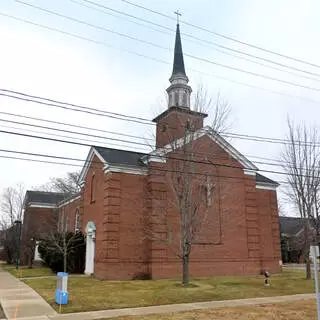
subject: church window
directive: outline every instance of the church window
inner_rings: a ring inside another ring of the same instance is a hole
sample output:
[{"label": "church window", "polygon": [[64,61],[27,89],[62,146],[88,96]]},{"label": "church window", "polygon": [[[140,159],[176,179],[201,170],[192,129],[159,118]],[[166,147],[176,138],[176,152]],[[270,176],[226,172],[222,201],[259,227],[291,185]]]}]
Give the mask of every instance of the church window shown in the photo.
[{"label": "church window", "polygon": [[201,195],[202,201],[207,205],[205,206],[210,207],[212,204],[212,198],[214,186],[213,185],[211,182],[211,180],[208,176],[207,179],[206,184],[201,186]]},{"label": "church window", "polygon": [[96,198],[96,180],[95,175],[94,173],[91,179],[91,194],[90,198],[91,197],[90,201],[91,203],[95,202]]},{"label": "church window", "polygon": [[184,107],[188,107],[187,102],[187,97],[186,93],[184,93],[183,98],[183,105]]},{"label": "church window", "polygon": [[78,232],[79,230],[79,208],[76,209],[75,220],[75,232]]}]

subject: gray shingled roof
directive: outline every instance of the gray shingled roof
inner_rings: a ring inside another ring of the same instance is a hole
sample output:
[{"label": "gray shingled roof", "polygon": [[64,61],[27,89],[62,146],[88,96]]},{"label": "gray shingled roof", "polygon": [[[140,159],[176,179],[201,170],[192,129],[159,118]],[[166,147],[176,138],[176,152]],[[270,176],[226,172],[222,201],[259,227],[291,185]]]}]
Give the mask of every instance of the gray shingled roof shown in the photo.
[{"label": "gray shingled roof", "polygon": [[258,173],[256,173],[256,181],[262,183],[266,183],[276,185],[278,185],[278,183],[266,177],[265,176]]},{"label": "gray shingled roof", "polygon": [[94,147],[98,153],[102,156],[105,161],[110,164],[116,164],[134,166],[138,166],[145,167],[145,165],[142,161],[141,158],[148,154],[138,152],[115,149],[100,147]]},{"label": "gray shingled roof", "polygon": [[[148,155],[147,153],[143,153],[131,151],[99,147],[96,146],[94,147],[107,163],[112,164],[116,164],[133,166],[144,167],[146,166],[141,159],[144,156]],[[256,181],[262,183],[266,183],[276,185],[278,185],[278,183],[256,172]]]},{"label": "gray shingled roof", "polygon": [[298,217],[281,217],[280,215],[279,220],[280,228],[280,232],[289,235],[294,235],[299,231],[300,231],[303,226],[303,219],[302,219]]},{"label": "gray shingled roof", "polygon": [[26,204],[29,203],[51,204],[56,204],[66,198],[69,195],[62,193],[53,192],[33,191],[29,190],[26,194]]}]

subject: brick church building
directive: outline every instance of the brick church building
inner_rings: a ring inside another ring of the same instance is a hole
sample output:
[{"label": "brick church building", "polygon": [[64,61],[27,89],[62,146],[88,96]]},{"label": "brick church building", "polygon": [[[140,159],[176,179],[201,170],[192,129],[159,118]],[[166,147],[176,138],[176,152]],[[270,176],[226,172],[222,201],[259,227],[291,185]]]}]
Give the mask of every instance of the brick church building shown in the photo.
[{"label": "brick church building", "polygon": [[[38,201],[26,201],[24,233],[28,234],[28,221],[34,221],[39,216],[56,217],[57,221],[68,217],[68,229],[73,230],[81,230],[86,236],[86,273],[105,279],[131,279],[143,274],[148,274],[154,279],[178,277],[181,273],[181,261],[177,256],[180,246],[181,223],[178,205],[183,196],[196,209],[198,222],[192,230],[195,235],[192,239],[190,259],[190,276],[237,275],[258,274],[264,269],[274,272],[279,271],[280,247],[276,188],[277,183],[258,173],[258,168],[210,127],[205,127],[203,123],[207,115],[190,109],[190,96],[192,91],[185,71],[179,27],[177,24],[173,69],[168,90],[168,108],[154,119],[156,126],[156,148],[149,154],[92,146],[80,176],[81,182],[81,191],[79,196],[69,199],[62,198],[60,194],[35,192],[32,196],[38,195]],[[186,183],[192,183],[192,188],[186,187]],[[189,199],[185,195],[186,191],[190,193]]]}]

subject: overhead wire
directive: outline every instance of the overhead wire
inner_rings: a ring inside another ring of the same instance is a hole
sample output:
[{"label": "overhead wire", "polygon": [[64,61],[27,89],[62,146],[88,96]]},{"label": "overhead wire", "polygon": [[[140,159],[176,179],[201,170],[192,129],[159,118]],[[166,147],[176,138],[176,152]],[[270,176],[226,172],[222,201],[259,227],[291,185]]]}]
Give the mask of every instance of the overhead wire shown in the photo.
[{"label": "overhead wire", "polygon": [[[47,106],[60,108],[72,111],[76,111],[91,114],[98,116],[110,117],[114,119],[113,112],[110,116],[110,112],[100,109],[86,107],[75,104],[60,101],[42,97],[28,94],[16,91],[5,89],[0,89],[0,96],[12,98],[28,102],[35,102],[36,104],[47,105]],[[253,135],[241,134],[230,132],[224,132],[220,134],[223,136],[239,139],[252,141],[273,143],[282,144],[290,144],[291,140],[286,139],[265,137]],[[139,117],[135,117],[121,113],[117,113],[118,117],[115,119],[126,121],[131,121],[145,125],[155,126],[157,124],[146,118]],[[308,142],[300,141],[296,141],[302,144],[308,144]],[[68,108],[69,106],[72,106],[79,109]],[[170,129],[175,129],[177,128],[169,126]],[[91,110],[95,110],[97,112],[92,112]],[[22,97],[16,96],[21,95]],[[41,101],[38,100],[45,100]]]},{"label": "overhead wire", "polygon": [[[318,88],[286,80],[267,75],[254,72],[249,70],[243,69],[225,64],[214,61],[209,59],[186,53],[183,55],[199,61],[225,68],[230,70],[239,72],[247,74],[253,76],[258,77],[272,81],[275,81],[287,85],[289,85],[318,92],[320,92],[320,88]],[[20,0],[15,0],[15,1],[50,14],[65,18],[66,19],[82,24],[108,32],[110,32],[119,36],[131,39],[132,40],[158,48],[170,51],[173,51],[168,48],[161,46],[155,43],[143,40],[136,37],[129,36],[129,35],[112,30],[86,22],[82,20],[76,19],[63,14],[58,13],[54,11],[46,9],[24,2]]]},{"label": "overhead wire", "polygon": [[[170,63],[166,61],[146,55],[142,54],[126,49],[117,47],[109,44],[102,41],[95,40],[75,34],[62,30],[55,28],[50,27],[45,25],[33,22],[32,21],[20,18],[1,12],[0,11],[0,15],[22,22],[46,29],[52,31],[73,37],[74,38],[90,42],[96,44],[101,45],[131,54],[150,60],[163,64],[170,65]],[[295,99],[306,101],[313,103],[318,104],[319,102],[309,98],[296,96],[291,94],[289,94],[279,91],[268,89],[258,86],[242,82],[233,80],[228,78],[219,76],[215,74],[192,69],[195,72],[206,75],[210,76],[226,81],[240,85],[250,88],[256,89],[267,92]]]},{"label": "overhead wire", "polygon": [[[254,44],[249,43],[245,41],[240,40],[208,29],[188,22],[183,20],[184,19],[180,19],[180,23],[184,24],[188,26],[192,27],[223,38],[255,49],[275,55],[284,58],[297,62],[308,65],[313,67],[320,68],[320,65],[301,59],[287,55],[271,50],[262,47]],[[160,12],[135,3],[131,1],[125,0],[120,0],[128,4],[153,13],[169,19],[172,20],[176,20],[175,18],[166,14],[164,14]]]},{"label": "overhead wire", "polygon": [[[277,68],[251,60],[241,57],[235,55],[218,49],[216,47],[230,51],[234,53],[238,53],[266,62],[280,66],[289,69],[301,72],[307,74],[320,77],[320,74],[308,71],[288,65],[266,58],[255,55],[214,42],[204,39],[198,37],[191,34],[185,32],[181,32],[181,35],[187,38],[186,40],[201,45],[204,43],[208,46],[215,48],[216,51],[244,60],[249,61],[253,63],[259,64],[262,66],[274,69],[279,71],[288,73],[293,75],[298,76],[311,80],[315,81],[319,81],[319,79],[312,78],[288,71]],[[113,16],[117,18],[124,19],[124,17],[112,14],[107,11],[115,12],[118,14],[159,27],[166,30],[170,31],[170,33],[160,30],[156,29],[152,29],[148,26],[138,23],[129,19],[125,19],[125,20],[164,34],[171,34],[176,32],[171,28],[155,22],[130,14],[126,12],[109,7],[103,4],[88,0],[81,0],[86,3],[90,3],[91,7],[77,0],[68,0],[70,1],[84,7],[109,15]],[[107,10],[104,10],[98,8],[103,8]]]},{"label": "overhead wire", "polygon": [[107,130],[99,129],[91,127],[83,126],[77,124],[51,120],[28,116],[20,114],[16,114],[7,112],[0,111],[0,114],[8,116],[15,117],[32,120],[35,121],[39,121],[47,123],[51,123],[57,125],[67,126],[75,128],[83,129],[93,131],[105,133],[115,135],[123,136],[131,138],[139,139],[144,140],[153,141],[154,139],[143,137],[136,135],[127,134],[119,132]]},{"label": "overhead wire", "polygon": [[[63,160],[80,161],[85,163],[84,165],[80,165],[71,163],[52,162],[48,162],[48,163],[76,166],[82,167],[91,165],[92,164],[96,164],[101,165],[101,162],[92,160],[92,161],[77,158],[73,158],[58,156],[44,154],[27,152],[12,150],[0,149],[0,152],[13,153],[25,155],[42,157],[49,158],[53,158]],[[221,175],[216,175],[205,172],[193,172],[193,174],[204,176],[211,176],[220,178],[224,178],[240,180],[245,180],[252,181],[252,178],[243,177],[239,176]],[[155,168],[154,171],[174,173],[183,173],[183,171],[179,170],[168,169],[162,168]],[[28,158],[24,158],[20,160],[27,160],[46,163],[46,161],[44,160],[32,159]],[[207,162],[203,164],[212,165],[216,167],[222,166],[223,165]],[[12,158],[12,157],[8,156],[4,156],[0,155],[0,157],[7,158]],[[281,181],[281,183],[288,183],[285,181]],[[236,167],[237,169],[241,169],[240,167]],[[18,158],[13,158],[14,159],[20,159]],[[170,159],[175,159],[174,157]]]},{"label": "overhead wire", "polygon": [[[117,135],[120,135],[126,137],[147,140],[154,142],[154,139],[147,138],[143,138],[140,136],[133,135],[112,131],[110,131],[82,126],[70,123],[63,122],[33,117],[27,116],[24,115],[5,112],[0,111],[0,114],[17,117],[19,118],[28,119],[34,120],[47,123],[51,123],[59,125],[74,127],[88,130],[106,133]],[[277,163],[272,163],[272,164],[264,162],[254,161],[255,163],[262,164],[278,166],[283,161],[276,159],[269,158],[253,155],[244,155],[250,158],[252,158],[271,161],[275,162],[279,162]],[[108,145],[111,145],[118,146],[118,145],[108,143]],[[203,154],[208,155],[208,153],[200,153]],[[29,124],[23,123],[27,125]],[[124,146],[126,145],[122,145],[120,146]],[[50,127],[45,127],[48,128]]]},{"label": "overhead wire", "polygon": [[[32,138],[51,141],[64,143],[77,145],[81,146],[92,147],[92,145],[87,143],[63,140],[49,137],[37,136],[18,132],[14,132],[10,131],[0,130],[0,133],[4,133],[8,134],[15,135]],[[204,164],[208,165],[209,164],[220,167],[224,167],[238,169],[242,169],[242,167],[233,165],[217,163],[211,163],[213,162],[208,163],[208,161],[192,160],[188,160],[182,159],[179,157],[177,158],[170,156],[170,159],[181,161],[185,161],[193,163]],[[273,170],[259,169],[257,171],[275,174],[286,175],[294,175],[292,174]],[[153,156],[156,157],[162,158],[162,156],[158,155],[159,156],[155,155]],[[184,156],[184,154],[179,154],[178,152],[178,156]],[[303,176],[308,177],[310,176],[304,175],[300,175]],[[71,138],[69,137],[64,137],[67,138]]]}]

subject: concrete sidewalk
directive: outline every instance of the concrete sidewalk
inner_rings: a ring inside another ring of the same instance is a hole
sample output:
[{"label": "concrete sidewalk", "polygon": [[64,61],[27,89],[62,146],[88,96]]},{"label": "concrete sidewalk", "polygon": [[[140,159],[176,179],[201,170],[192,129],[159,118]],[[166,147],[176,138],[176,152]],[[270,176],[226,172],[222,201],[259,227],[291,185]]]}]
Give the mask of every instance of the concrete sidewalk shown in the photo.
[{"label": "concrete sidewalk", "polygon": [[194,310],[209,309],[222,308],[226,307],[228,308],[245,306],[267,304],[272,304],[284,302],[293,302],[297,301],[315,299],[315,294],[297,294],[299,295],[281,296],[257,298],[217,301],[201,302],[195,303],[177,304],[145,307],[135,308],[131,308],[108,310],[90,312],[63,314],[62,315],[50,316],[47,318],[54,320],[70,320],[75,318],[78,320],[85,320],[109,318],[123,316],[136,315],[161,314]]},{"label": "concrete sidewalk", "polygon": [[48,319],[48,316],[52,316],[57,315],[56,311],[37,293],[27,285],[20,281],[9,273],[0,269],[0,303],[5,315],[9,320],[14,319],[31,319],[35,320]]}]

